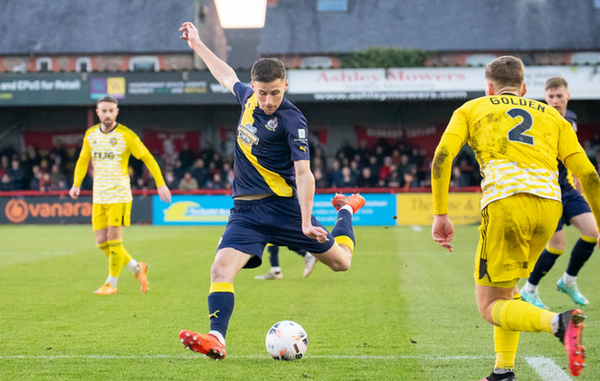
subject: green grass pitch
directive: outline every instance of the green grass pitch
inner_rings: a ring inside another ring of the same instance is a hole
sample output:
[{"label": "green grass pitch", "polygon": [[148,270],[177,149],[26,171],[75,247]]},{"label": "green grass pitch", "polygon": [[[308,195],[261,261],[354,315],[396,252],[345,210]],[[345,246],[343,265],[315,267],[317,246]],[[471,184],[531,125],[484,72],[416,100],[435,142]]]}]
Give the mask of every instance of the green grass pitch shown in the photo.
[{"label": "green grass pitch", "polygon": [[[208,331],[206,298],[210,282],[209,271],[222,227],[169,227],[133,226],[125,229],[124,244],[135,259],[149,263],[150,292],[144,296],[128,270],[124,268],[116,296],[99,296],[91,294],[107,277],[107,259],[95,246],[91,226],[0,226],[0,380],[425,380],[477,380],[488,375],[493,365],[492,327],[481,319],[476,310],[472,272],[478,235],[476,226],[457,227],[454,254],[447,253],[432,242],[429,227],[356,227],[357,246],[350,272],[334,273],[320,263],[309,278],[302,278],[303,260],[295,254],[281,249],[283,281],[260,281],[253,278],[268,271],[268,260],[259,269],[243,270],[235,279],[236,303],[228,334],[228,357],[218,363],[184,349],[177,337],[181,329]],[[547,333],[522,333],[516,367],[519,380],[566,380],[566,357],[558,340]],[[579,287],[592,303],[583,310],[588,316],[583,338],[588,348],[588,365],[579,380],[599,380],[600,312],[599,261],[597,251],[580,274]],[[267,329],[278,320],[295,320],[306,329],[310,343],[306,357],[296,362],[276,362],[267,355],[264,342]],[[555,291],[555,282],[567,266],[567,253],[540,285],[543,301],[557,311],[574,308],[568,297]],[[575,228],[566,228],[568,248],[577,240]]]}]

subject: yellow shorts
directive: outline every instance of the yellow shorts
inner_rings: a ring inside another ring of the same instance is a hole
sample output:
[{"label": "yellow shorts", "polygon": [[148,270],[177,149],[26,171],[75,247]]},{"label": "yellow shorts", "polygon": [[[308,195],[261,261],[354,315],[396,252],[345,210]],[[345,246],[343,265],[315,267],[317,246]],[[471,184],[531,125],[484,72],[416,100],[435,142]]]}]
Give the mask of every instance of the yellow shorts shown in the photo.
[{"label": "yellow shorts", "polygon": [[557,224],[562,212],[562,206],[561,202],[540,197],[525,193],[519,193],[488,204],[482,211],[482,223],[479,228],[480,238],[475,261],[475,280],[477,284],[505,288],[514,288],[519,278],[527,278],[532,270],[540,254],[556,229]]},{"label": "yellow shorts", "polygon": [[132,201],[125,203],[97,204],[93,202],[92,211],[92,226],[94,231],[108,228],[108,226],[129,226],[130,224]]}]

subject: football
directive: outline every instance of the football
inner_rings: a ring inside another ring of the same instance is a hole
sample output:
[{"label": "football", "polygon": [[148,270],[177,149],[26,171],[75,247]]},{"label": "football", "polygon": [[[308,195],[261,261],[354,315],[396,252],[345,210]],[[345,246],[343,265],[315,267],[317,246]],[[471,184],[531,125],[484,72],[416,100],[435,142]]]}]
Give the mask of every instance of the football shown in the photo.
[{"label": "football", "polygon": [[272,326],[269,330],[266,337],[266,347],[269,354],[276,360],[292,361],[302,358],[306,353],[308,346],[308,339],[306,331],[297,323],[290,321],[280,321]]}]

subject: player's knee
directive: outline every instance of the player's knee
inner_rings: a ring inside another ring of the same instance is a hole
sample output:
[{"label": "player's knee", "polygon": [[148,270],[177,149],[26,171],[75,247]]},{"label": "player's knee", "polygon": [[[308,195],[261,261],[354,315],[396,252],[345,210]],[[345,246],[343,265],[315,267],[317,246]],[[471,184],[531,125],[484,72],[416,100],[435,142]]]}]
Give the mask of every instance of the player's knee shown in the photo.
[{"label": "player's knee", "polygon": [[349,260],[338,260],[340,261],[336,261],[330,265],[330,268],[335,272],[342,272],[347,271],[350,269],[351,265],[351,261]]}]

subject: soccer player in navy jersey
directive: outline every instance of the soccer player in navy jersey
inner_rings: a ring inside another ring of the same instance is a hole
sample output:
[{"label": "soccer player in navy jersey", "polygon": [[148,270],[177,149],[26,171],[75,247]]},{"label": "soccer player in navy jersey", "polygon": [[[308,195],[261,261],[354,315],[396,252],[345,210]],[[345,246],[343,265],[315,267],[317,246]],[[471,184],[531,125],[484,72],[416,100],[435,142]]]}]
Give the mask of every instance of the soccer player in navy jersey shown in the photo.
[{"label": "soccer player in navy jersey", "polygon": [[[565,251],[565,234],[563,228],[564,224],[573,225],[580,231],[581,236],[572,249],[568,266],[565,272],[557,282],[557,290],[566,294],[577,304],[583,306],[589,303],[586,297],[580,294],[576,281],[579,272],[594,251],[598,235],[598,228],[590,207],[578,189],[574,185],[572,175],[568,172],[563,163],[559,161],[559,184],[561,188],[563,209],[563,213],[558,222],[558,226],[554,234],[541,254],[527,282],[521,290],[522,299],[541,308],[547,308],[541,300],[538,290],[539,282],[551,269],[560,255]],[[577,115],[566,107],[570,98],[567,81],[561,77],[554,77],[547,80],[545,87],[545,99],[547,103],[557,109],[562,116],[576,129]]]},{"label": "soccer player in navy jersey", "polygon": [[310,169],[307,122],[303,114],[284,97],[288,84],[284,64],[276,59],[264,58],[254,63],[251,72],[251,88],[240,82],[234,70],[211,51],[200,39],[196,26],[186,21],[180,28],[181,36],[204,62],[214,77],[235,95],[242,108],[241,118],[238,123],[234,154],[234,180],[232,188],[234,201],[227,226],[220,240],[211,270],[211,284],[208,299],[210,330],[207,335],[184,330],[178,336],[185,347],[217,360],[226,357],[225,337],[234,306],[233,278],[243,268],[253,268],[261,265],[263,249],[268,242],[279,246],[300,247],[312,253],[321,262],[335,271],[349,270],[355,243],[351,216],[365,204],[364,198],[357,194],[350,196],[336,195],[332,202],[339,215],[331,234],[312,215],[315,181]]}]

